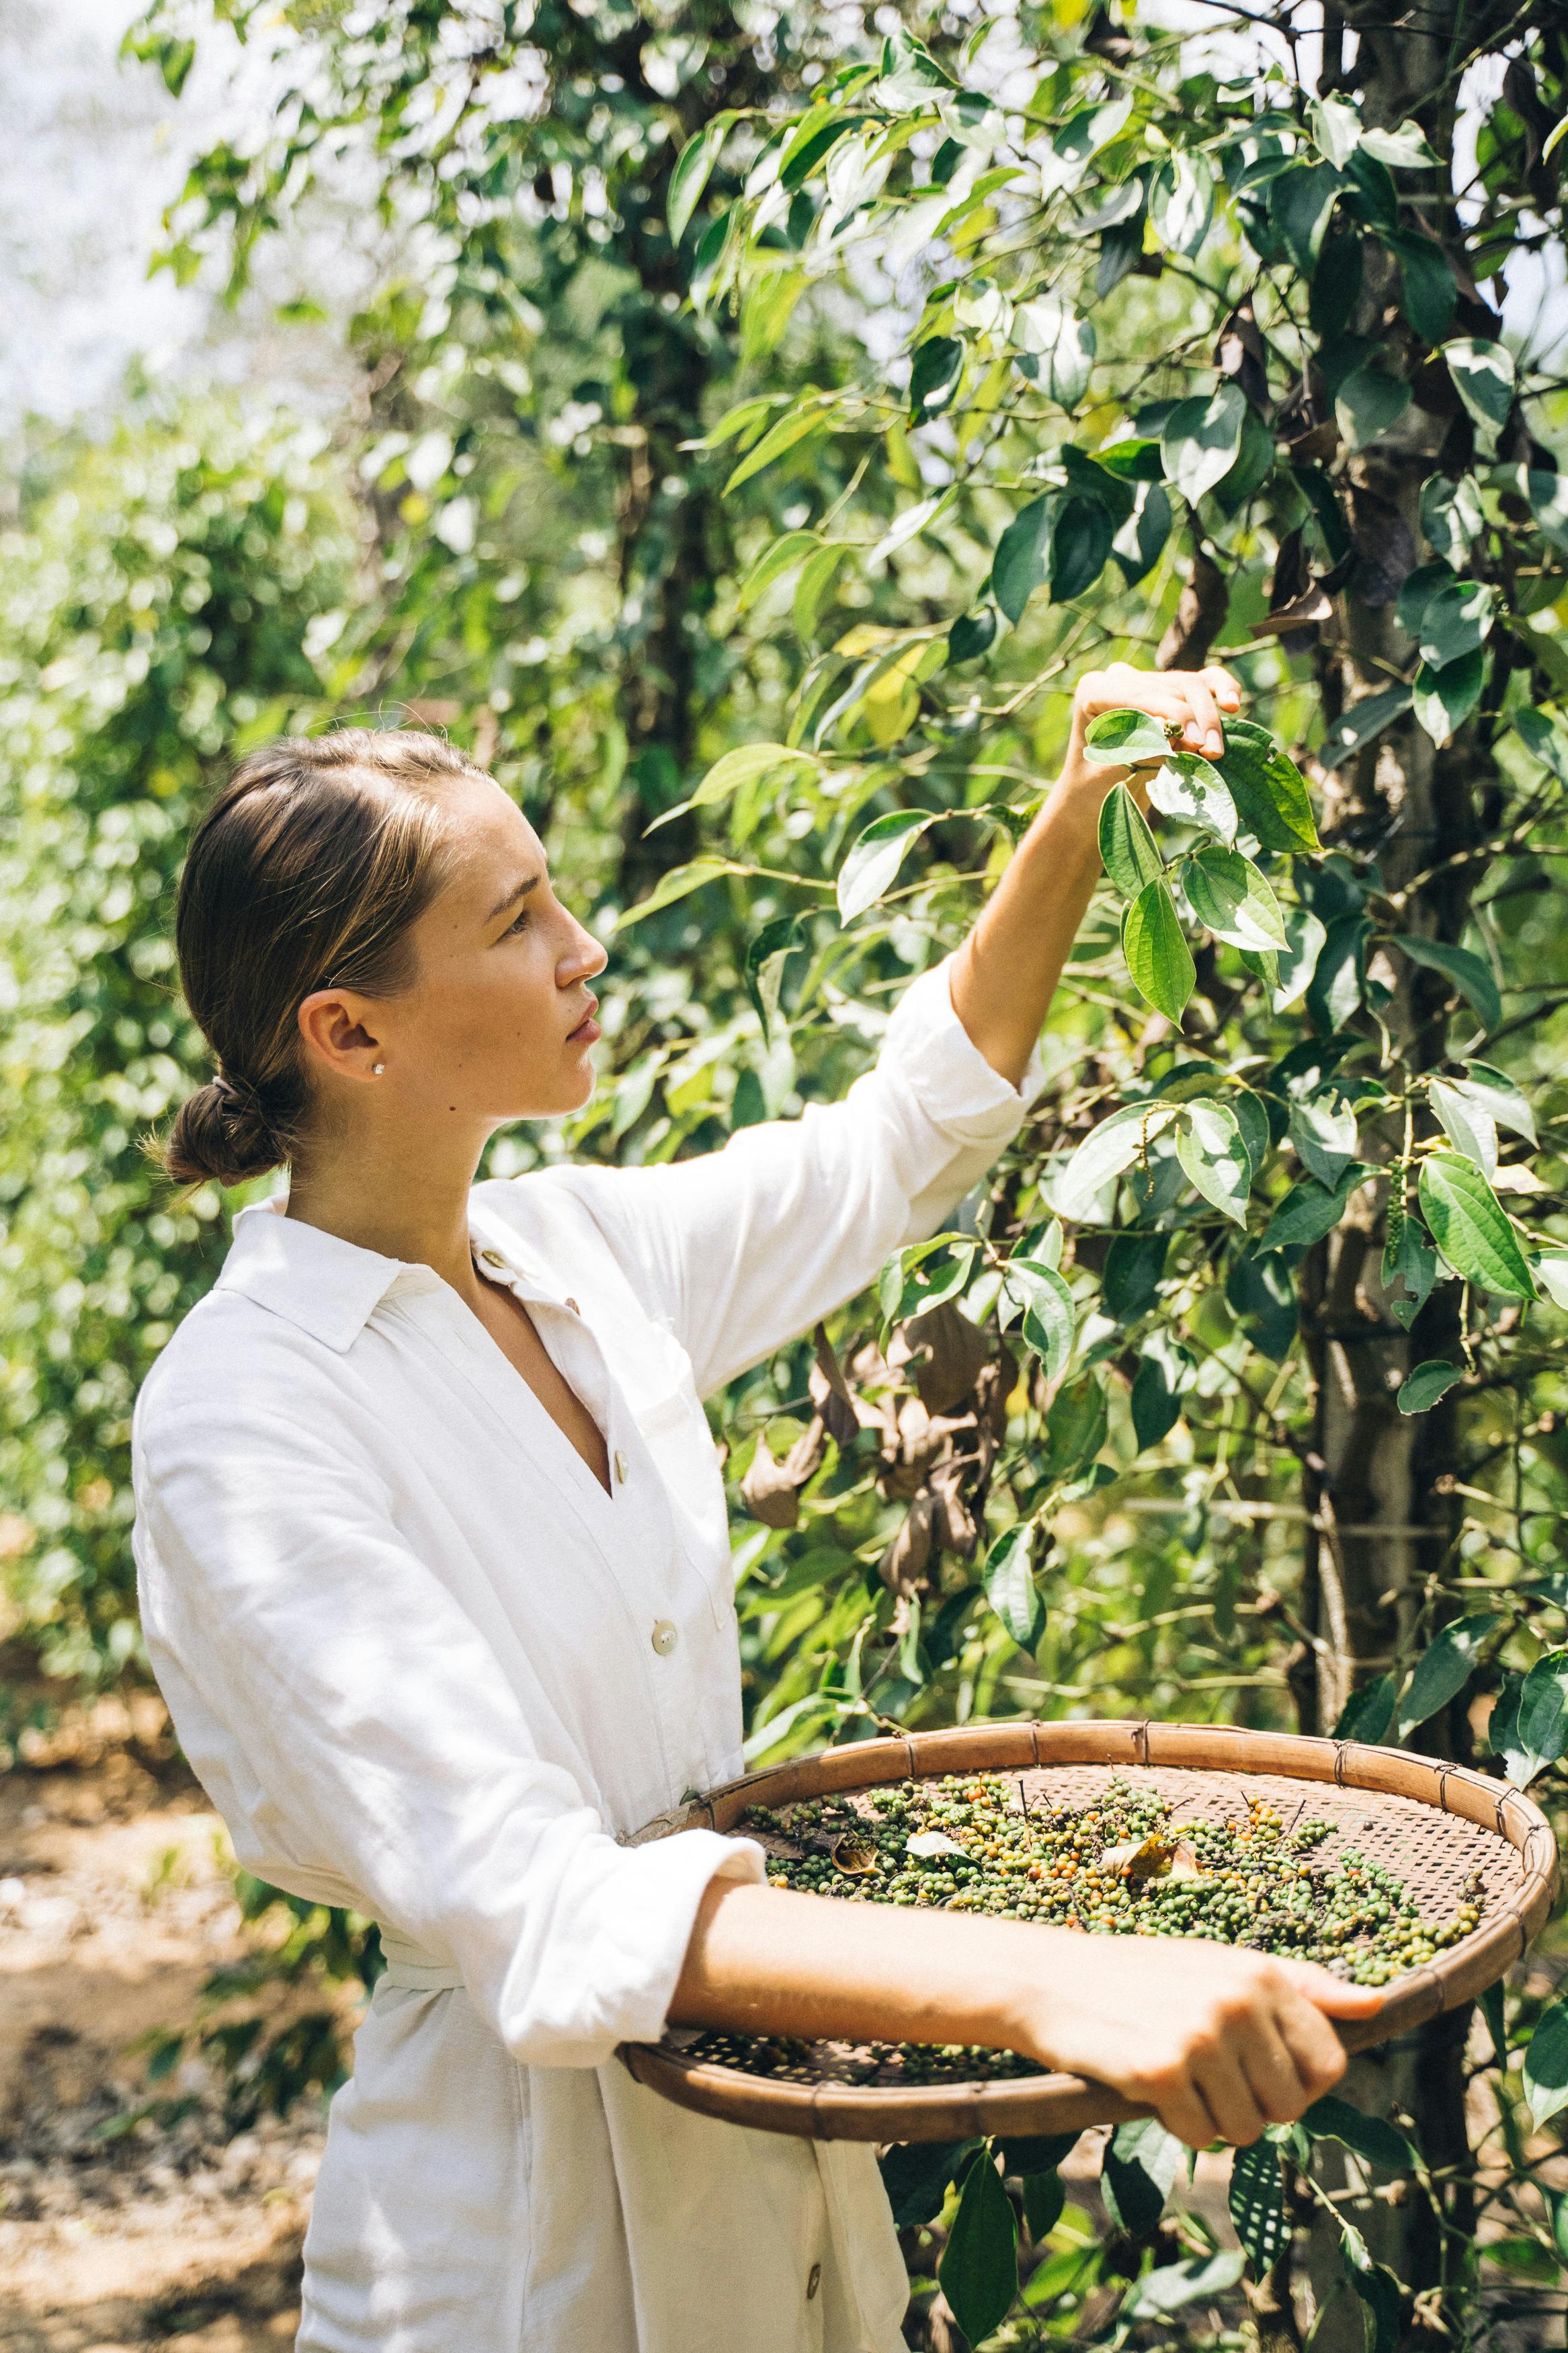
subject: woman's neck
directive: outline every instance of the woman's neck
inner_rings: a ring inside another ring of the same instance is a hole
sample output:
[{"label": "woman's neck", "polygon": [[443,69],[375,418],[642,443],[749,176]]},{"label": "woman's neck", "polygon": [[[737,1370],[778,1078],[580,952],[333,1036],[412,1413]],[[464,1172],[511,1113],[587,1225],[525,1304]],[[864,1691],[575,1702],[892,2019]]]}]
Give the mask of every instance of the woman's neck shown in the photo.
[{"label": "woman's neck", "polygon": [[437,1135],[412,1143],[406,1129],[379,1119],[351,1138],[314,1140],[293,1162],[286,1214],[387,1258],[428,1265],[467,1300],[479,1294],[468,1240],[468,1199],[486,1135]]}]

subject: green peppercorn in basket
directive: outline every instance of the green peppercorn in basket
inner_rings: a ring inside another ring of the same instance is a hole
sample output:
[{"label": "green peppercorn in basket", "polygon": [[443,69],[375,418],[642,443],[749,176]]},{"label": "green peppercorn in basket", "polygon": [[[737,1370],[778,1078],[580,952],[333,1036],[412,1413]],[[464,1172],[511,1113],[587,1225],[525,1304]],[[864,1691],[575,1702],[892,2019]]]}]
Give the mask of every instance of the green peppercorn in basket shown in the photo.
[{"label": "green peppercorn in basket", "polygon": [[[835,1899],[946,1908],[1101,1933],[1184,1936],[1310,1959],[1384,1993],[1377,2016],[1339,2030],[1352,2050],[1382,2042],[1494,1984],[1543,1925],[1559,1884],[1555,1842],[1540,1810],[1504,1784],[1467,1769],[1370,1745],[1187,1725],[1023,1721],[858,1744],[748,1776],[647,1826],[635,1842],[697,1826],[757,1838],[768,1852],[771,1880]],[[1139,2113],[1106,2087],[997,2052],[885,2042],[855,2045],[673,2031],[658,2044],[623,2045],[620,2056],[636,2078],[679,2104],[736,2122],[805,2137],[883,2142],[1072,2131]]]}]

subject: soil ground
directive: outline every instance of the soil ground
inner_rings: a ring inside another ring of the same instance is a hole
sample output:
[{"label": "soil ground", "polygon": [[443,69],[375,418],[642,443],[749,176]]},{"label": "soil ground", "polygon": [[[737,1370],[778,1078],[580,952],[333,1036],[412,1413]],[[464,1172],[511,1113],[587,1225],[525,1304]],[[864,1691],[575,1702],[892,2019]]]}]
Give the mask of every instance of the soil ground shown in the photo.
[{"label": "soil ground", "polygon": [[[116,1702],[53,1740],[23,1735],[24,1759],[0,1778],[0,2353],[130,2353],[171,2346],[184,2353],[281,2353],[299,2327],[299,2253],[323,2134],[323,2117],[312,2102],[233,2137],[216,2085],[200,2062],[185,2061],[154,2087],[135,2046],[152,2032],[185,2027],[208,1972],[245,1951],[222,1826],[194,1783],[169,1757],[156,1704],[134,1725]],[[160,2114],[134,2120],[151,2098]]]}]

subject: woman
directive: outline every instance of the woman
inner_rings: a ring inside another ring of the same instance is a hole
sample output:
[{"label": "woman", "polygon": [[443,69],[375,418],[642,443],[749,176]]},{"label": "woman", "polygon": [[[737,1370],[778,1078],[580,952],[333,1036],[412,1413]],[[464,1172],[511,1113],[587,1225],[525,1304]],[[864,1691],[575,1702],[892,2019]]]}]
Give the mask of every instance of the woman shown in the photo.
[{"label": "woman", "polygon": [[967,941],[906,990],[873,1069],[835,1106],[740,1132],[720,1154],[654,1169],[560,1168],[472,1186],[484,1144],[504,1122],[573,1113],[590,1097],[599,947],[555,897],[538,839],[503,791],[431,738],[343,732],[248,757],[196,831],[181,887],[177,938],[186,997],[222,1068],[180,1113],[166,1155],[176,1178],[235,1183],[288,1163],[289,1196],[241,1212],[223,1274],[164,1352],[137,1407],[137,1546],[147,1643],[182,1743],[250,1871],[300,1895],[374,1915],[388,1956],[332,2116],[307,2245],[302,2348],[346,2353],[893,2353],[905,2277],[871,2151],[752,2133],[682,2112],[631,2081],[613,2052],[676,2023],[987,2043],[1097,2075],[1149,2105],[1190,2143],[1243,2142],[1301,2112],[1343,2069],[1329,2020],[1375,2003],[1322,1971],[1197,1945],[1099,1938],[957,1915],[837,1905],[766,1885],[758,1846],[697,1831],[637,1848],[618,1840],[742,1764],[739,1678],[723,1491],[700,1400],[865,1286],[891,1250],[932,1232],[1016,1133],[1036,1082],[1030,1057],[1098,871],[1097,813],[1111,772],[1084,764],[1083,727],[1099,710],[1135,702],[1212,752],[1238,694],[1223,671],[1152,678],[1119,666],[1079,685],[1066,767]]}]

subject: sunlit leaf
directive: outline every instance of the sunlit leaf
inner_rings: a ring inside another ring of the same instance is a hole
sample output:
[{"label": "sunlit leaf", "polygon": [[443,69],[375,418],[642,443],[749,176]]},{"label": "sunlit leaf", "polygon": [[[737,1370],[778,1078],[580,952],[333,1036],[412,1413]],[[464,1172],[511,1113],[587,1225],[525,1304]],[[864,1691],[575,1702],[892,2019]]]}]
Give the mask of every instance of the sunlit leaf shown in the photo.
[{"label": "sunlit leaf", "polygon": [[1237,384],[1227,379],[1211,396],[1184,399],[1174,406],[1162,430],[1162,452],[1167,479],[1192,505],[1224,479],[1238,454],[1247,407],[1246,396]]},{"label": "sunlit leaf", "polygon": [[1289,1136],[1308,1174],[1331,1190],[1337,1186],[1357,1155],[1358,1127],[1354,1108],[1336,1097],[1325,1097],[1311,1101],[1299,1101],[1291,1105],[1289,1125]]},{"label": "sunlit leaf", "polygon": [[739,601],[743,609],[758,602],[770,587],[802,563],[817,543],[816,534],[808,532],[793,532],[786,533],[764,551],[742,585]]},{"label": "sunlit leaf", "polygon": [[1252,952],[1273,952],[1288,947],[1285,922],[1270,885],[1259,870],[1248,860],[1233,850],[1222,847],[1199,849],[1184,871],[1184,886],[1194,914],[1214,935]]},{"label": "sunlit leaf", "polygon": [[937,813],[907,810],[891,812],[872,821],[860,834],[843,862],[837,878],[837,895],[840,922],[847,924],[878,902],[896,881],[907,852],[921,834],[938,820]]},{"label": "sunlit leaf", "polygon": [[1231,2218],[1257,2277],[1265,2275],[1287,2243],[1283,2188],[1278,2148],[1265,2137],[1236,2150],[1232,2162],[1227,2200]]},{"label": "sunlit leaf", "polygon": [[1559,1648],[1543,1651],[1520,1682],[1511,1725],[1495,1723],[1488,1728],[1494,1749],[1504,1755],[1509,1778],[1518,1787],[1524,1787],[1545,1767],[1559,1760],[1568,1745],[1568,1649]]},{"label": "sunlit leaf", "polygon": [[1075,1335],[1075,1318],[1071,1294],[1063,1277],[1054,1269],[1037,1261],[1016,1258],[1009,1261],[1004,1274],[1003,1290],[1009,1300],[1022,1306],[1024,1336],[1040,1356],[1047,1383],[1058,1380],[1070,1356]]},{"label": "sunlit leaf", "polygon": [[1516,373],[1512,352],[1501,342],[1468,337],[1452,340],[1441,350],[1454,385],[1477,427],[1482,448],[1489,454],[1510,413],[1515,393]]},{"label": "sunlit leaf", "polygon": [[981,1575],[988,1604],[1018,1647],[1032,1651],[1038,1642],[1045,1626],[1045,1610],[1032,1571],[1032,1551],[1036,1530],[1033,1520],[1016,1521],[990,1547]]},{"label": "sunlit leaf", "polygon": [[1237,807],[1217,767],[1199,755],[1171,752],[1148,782],[1150,803],[1167,818],[1197,825],[1228,847],[1234,840],[1237,828]]},{"label": "sunlit leaf", "polygon": [[1216,765],[1235,803],[1240,829],[1252,835],[1261,849],[1271,850],[1317,849],[1320,846],[1306,782],[1297,765],[1267,731],[1249,722],[1230,719],[1225,725],[1225,748]]},{"label": "sunlit leaf", "polygon": [[1182,2145],[1153,2117],[1117,2126],[1106,2146],[1100,2179],[1102,2194],[1115,2221],[1136,2237],[1153,2232],[1182,2164]]},{"label": "sunlit leaf", "polygon": [[1150,1141],[1176,1117],[1176,1105],[1148,1101],[1126,1106],[1100,1121],[1075,1152],[1053,1187],[1054,1204],[1062,1218],[1076,1219],[1085,1215],[1105,1186],[1145,1155]]},{"label": "sunlit leaf", "polygon": [[1085,732],[1085,754],[1096,764],[1134,765],[1152,760],[1165,760],[1170,748],[1164,723],[1148,712],[1122,707],[1099,714],[1089,724]]},{"label": "sunlit leaf", "polygon": [[671,174],[667,203],[667,222],[672,244],[679,245],[705,187],[736,115],[727,111],[715,116],[683,148]]},{"label": "sunlit leaf", "polygon": [[1471,1093],[1456,1084],[1435,1078],[1428,1080],[1427,1092],[1431,1107],[1455,1148],[1476,1162],[1489,1179],[1496,1175],[1498,1150],[1496,1124],[1489,1109]]},{"label": "sunlit leaf", "polygon": [[1178,1161],[1199,1194],[1238,1225],[1245,1225],[1247,1198],[1251,1181],[1251,1165],[1234,1113],[1218,1101],[1197,1100],[1184,1104],[1178,1119],[1175,1139]]},{"label": "sunlit leaf", "polygon": [[674,903],[703,885],[725,874],[739,871],[731,861],[704,855],[662,875],[646,898],[619,913],[615,926],[617,934],[634,923]]}]

